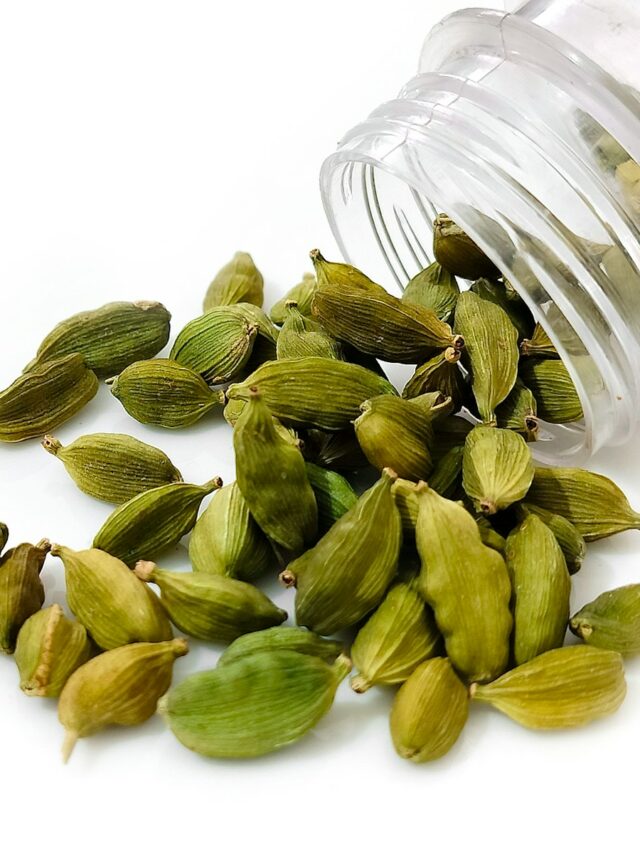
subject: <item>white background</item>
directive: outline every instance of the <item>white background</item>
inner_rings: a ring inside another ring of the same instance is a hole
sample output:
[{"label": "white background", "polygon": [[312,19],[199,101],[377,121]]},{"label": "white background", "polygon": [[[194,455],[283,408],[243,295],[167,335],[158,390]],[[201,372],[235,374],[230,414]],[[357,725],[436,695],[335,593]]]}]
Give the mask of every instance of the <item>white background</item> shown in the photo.
[{"label": "white background", "polygon": [[[413,75],[424,34],[443,14],[461,5],[450,0],[380,3],[369,0],[326,0],[322,3],[253,2],[31,2],[1,4],[0,35],[0,191],[1,385],[13,381],[53,323],[76,311],[118,299],[158,299],[174,313],[174,331],[198,313],[208,280],[236,249],[250,250],[265,275],[271,302],[310,268],[306,252],[318,244],[330,258],[336,251],[319,201],[318,167],[342,134]],[[3,849],[128,850],[260,850],[341,851],[346,849],[513,850],[579,848],[615,850],[632,841],[637,824],[640,753],[640,664],[629,662],[629,697],[618,716],[577,732],[533,734],[486,709],[476,708],[459,744],[446,759],[428,767],[403,763],[392,751],[386,725],[392,692],[374,690],[358,698],[344,684],[333,712],[305,741],[283,753],[252,763],[214,763],[185,751],[157,718],[136,730],[116,731],[79,744],[69,766],[60,764],[61,731],[53,703],[22,696],[12,659],[0,659],[0,844]],[[110,509],[76,491],[60,464],[33,442],[0,448],[0,517],[10,525],[12,544],[45,536],[76,548],[86,547]],[[94,402],[57,433],[64,443],[90,431],[125,431],[165,448],[188,479],[201,483],[216,474],[233,479],[230,430],[216,417],[178,434],[146,428],[129,419],[104,387]],[[640,533],[594,545],[573,590],[575,608],[606,588],[640,578],[637,553]],[[600,454],[591,466],[618,479],[640,506],[639,463],[634,445]],[[194,645],[194,652],[177,664],[176,675],[214,664],[217,651]],[[62,599],[62,565],[50,557],[44,570],[49,602]],[[186,565],[182,548],[162,564]],[[291,610],[291,593],[282,591],[277,599]]]}]

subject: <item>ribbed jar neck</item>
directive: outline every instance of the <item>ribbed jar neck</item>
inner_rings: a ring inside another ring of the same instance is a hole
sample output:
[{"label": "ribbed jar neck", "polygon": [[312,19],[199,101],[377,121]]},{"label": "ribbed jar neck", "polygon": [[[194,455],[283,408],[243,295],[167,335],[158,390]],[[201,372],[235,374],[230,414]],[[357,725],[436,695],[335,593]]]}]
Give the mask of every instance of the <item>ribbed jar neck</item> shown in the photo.
[{"label": "ribbed jar neck", "polygon": [[[611,106],[611,91],[617,84],[585,60],[578,64],[578,98],[570,66],[577,56],[567,57],[560,40],[515,16],[480,10],[469,10],[449,17],[434,30],[423,51],[422,72],[405,86],[398,99],[383,105],[342,139],[338,151],[325,162],[320,180],[328,217],[345,257],[385,285],[402,286],[431,260],[431,224],[436,213],[444,210],[476,240],[518,290],[552,337],[579,391],[585,412],[584,424],[549,428],[550,442],[538,442],[536,453],[541,460],[579,459],[607,444],[621,443],[631,436],[640,406],[638,371],[640,364],[640,238],[637,213],[626,204],[594,158],[592,125],[609,130],[606,121],[624,125],[624,136],[635,134],[634,145],[640,145],[640,120],[630,108],[625,91],[618,109]],[[604,86],[601,111],[594,79]],[[434,70],[424,70],[428,58]]]}]

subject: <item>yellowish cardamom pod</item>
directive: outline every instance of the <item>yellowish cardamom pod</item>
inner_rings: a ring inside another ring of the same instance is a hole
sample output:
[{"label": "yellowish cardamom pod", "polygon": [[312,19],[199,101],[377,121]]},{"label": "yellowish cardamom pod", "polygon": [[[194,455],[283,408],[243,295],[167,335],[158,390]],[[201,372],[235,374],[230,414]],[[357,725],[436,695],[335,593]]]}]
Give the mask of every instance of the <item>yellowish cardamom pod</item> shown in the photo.
[{"label": "yellowish cardamom pod", "polygon": [[531,484],[534,474],[534,466],[530,449],[519,433],[494,427],[477,426],[468,435],[465,444],[462,469],[464,490],[473,503],[476,510],[487,515],[491,515],[524,498]]},{"label": "yellowish cardamom pod", "polygon": [[534,329],[535,321],[531,312],[524,301],[507,281],[503,283],[499,281],[485,278],[480,278],[471,285],[471,291],[484,300],[493,303],[503,309],[518,332],[518,337],[522,339],[530,337]]},{"label": "yellowish cardamom pod", "polygon": [[517,508],[519,518],[523,519],[528,514],[536,514],[553,533],[562,551],[570,574],[575,574],[581,567],[586,555],[586,544],[584,538],[573,524],[565,518],[561,516],[530,503],[520,503]]},{"label": "yellowish cardamom pod", "polygon": [[447,214],[441,213],[436,218],[434,222],[433,243],[434,258],[447,270],[452,274],[468,280],[474,280],[485,276],[494,277],[500,273],[495,265],[468,235]]},{"label": "yellowish cardamom pod", "polygon": [[433,311],[440,320],[447,322],[453,313],[460,291],[459,286],[454,276],[436,261],[420,272],[409,281],[403,292],[402,300],[425,307]]},{"label": "yellowish cardamom pod", "polygon": [[341,357],[340,345],[327,333],[317,321],[303,315],[299,310],[296,302],[290,301],[285,305],[286,315],[278,339],[276,352],[278,359],[297,358],[313,356],[336,359]]},{"label": "yellowish cardamom pod", "polygon": [[623,655],[634,655],[640,653],[640,584],[630,584],[603,593],[576,613],[570,620],[571,631],[589,645],[618,652]]},{"label": "yellowish cardamom pod", "polygon": [[533,441],[537,440],[539,429],[539,423],[537,415],[537,402],[532,392],[526,387],[522,381],[518,378],[513,388],[505,400],[496,407],[496,414],[497,426],[503,429],[510,429],[522,434],[527,441]]},{"label": "yellowish cardamom pod", "polygon": [[289,651],[312,656],[323,660],[331,665],[343,651],[343,646],[340,642],[321,637],[305,628],[284,626],[278,626],[259,631],[245,634],[232,642],[222,654],[218,660],[217,666],[223,666],[259,652]]},{"label": "yellowish cardamom pod", "polygon": [[278,325],[282,325],[286,318],[286,304],[290,301],[295,301],[299,310],[305,317],[312,317],[312,305],[317,285],[316,278],[313,273],[305,272],[300,282],[292,287],[284,296],[273,305],[270,312],[270,318],[272,322]]},{"label": "yellowish cardamom pod", "polygon": [[461,351],[453,347],[449,347],[438,353],[425,363],[417,367],[414,373],[405,386],[402,393],[403,398],[414,398],[429,392],[440,392],[453,400],[455,409],[459,409],[466,395],[466,384],[459,366]]},{"label": "yellowish cardamom pod", "polygon": [[7,525],[1,522],[0,523],[0,554],[2,553],[6,545],[9,538],[9,530]]},{"label": "yellowish cardamom pod", "polygon": [[540,324],[536,323],[532,336],[523,340],[520,345],[520,351],[523,356],[534,356],[537,358],[549,358],[558,359],[559,355],[549,336]]},{"label": "yellowish cardamom pod", "polygon": [[36,545],[22,544],[5,552],[0,560],[0,651],[9,654],[13,654],[19,631],[28,618],[41,609],[45,595],[40,574],[51,546],[48,540],[43,540]]},{"label": "yellowish cardamom pod", "polygon": [[583,415],[582,405],[574,384],[565,366],[561,361],[552,359],[523,359],[520,368],[520,375],[526,386],[530,388],[537,402],[537,408],[540,418],[550,423],[567,423],[582,419]]},{"label": "yellowish cardamom pod", "polygon": [[227,382],[238,375],[250,357],[258,331],[257,325],[235,310],[237,306],[222,305],[211,309],[206,313],[188,323],[179,333],[172,348],[170,358],[200,374],[207,383],[212,385]]},{"label": "yellowish cardamom pod", "polygon": [[240,303],[250,303],[262,308],[264,298],[263,287],[264,281],[262,276],[249,253],[239,251],[235,253],[231,261],[220,269],[210,284],[203,302],[203,311],[206,312],[220,305],[228,305]]}]

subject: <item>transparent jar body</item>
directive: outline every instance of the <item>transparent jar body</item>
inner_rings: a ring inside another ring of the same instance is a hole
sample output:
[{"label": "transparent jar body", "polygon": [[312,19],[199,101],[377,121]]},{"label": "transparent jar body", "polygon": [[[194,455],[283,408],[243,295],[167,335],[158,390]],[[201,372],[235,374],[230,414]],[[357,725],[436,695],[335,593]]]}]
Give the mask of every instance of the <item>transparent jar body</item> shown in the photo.
[{"label": "transparent jar body", "polygon": [[583,402],[583,423],[549,427],[535,451],[540,459],[576,462],[604,446],[625,443],[634,433],[640,408],[640,70],[636,53],[640,40],[640,3],[634,0],[533,0],[508,4],[514,11],[467,9],[447,17],[427,36],[416,75],[401,91],[397,99],[382,105],[341,140],[337,151],[322,164],[321,189],[329,222],[345,258],[392,291],[402,290],[408,280],[431,261],[432,223],[437,212],[446,212],[472,236],[525,299],[558,348]]}]

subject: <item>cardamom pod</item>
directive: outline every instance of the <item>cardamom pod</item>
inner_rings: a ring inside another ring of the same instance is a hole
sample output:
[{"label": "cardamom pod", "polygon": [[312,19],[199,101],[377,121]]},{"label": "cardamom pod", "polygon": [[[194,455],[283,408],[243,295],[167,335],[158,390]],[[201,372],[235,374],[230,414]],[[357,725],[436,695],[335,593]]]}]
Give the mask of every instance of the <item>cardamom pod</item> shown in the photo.
[{"label": "cardamom pod", "polygon": [[20,688],[29,696],[58,697],[70,675],[90,658],[92,651],[92,645],[85,628],[80,623],[67,619],[59,605],[55,604],[33,614],[23,625],[18,635],[15,652],[15,659],[20,677]]},{"label": "cardamom pod", "polygon": [[537,515],[531,513],[507,537],[506,559],[512,582],[514,622],[513,637],[514,662],[519,665],[551,649],[562,647],[564,642],[569,616],[571,582],[564,557],[553,533]]},{"label": "cardamom pod", "polygon": [[506,539],[495,530],[487,517],[482,515],[475,518],[483,544],[499,553],[504,557],[506,553]]},{"label": "cardamom pod", "polygon": [[238,303],[232,306],[227,306],[227,310],[238,315],[243,317],[250,325],[256,325],[258,334],[254,346],[254,352],[250,361],[252,360],[256,350],[262,344],[268,345],[260,357],[263,358],[264,353],[271,353],[270,358],[275,358],[275,349],[279,335],[279,329],[275,326],[262,308],[250,303]]},{"label": "cardamom pod", "polygon": [[276,751],[297,741],[319,722],[332,706],[337,688],[350,669],[350,661],[341,655],[332,666],[316,657],[291,651],[264,651],[244,657],[211,671],[198,673],[187,678],[173,689],[161,700],[159,708],[176,738],[186,747],[205,756],[220,758],[250,758]]},{"label": "cardamom pod", "polygon": [[0,555],[2,554],[9,538],[9,530],[7,525],[1,522],[0,523]]},{"label": "cardamom pod", "polygon": [[576,613],[570,620],[571,631],[589,645],[614,651],[624,655],[632,655],[640,653],[640,584],[630,584],[603,593]]},{"label": "cardamom pod", "polygon": [[384,394],[397,394],[394,387],[385,379],[362,367],[337,360],[313,356],[283,361],[268,362],[260,367],[243,382],[231,385],[227,391],[228,400],[247,400],[251,394],[251,389],[256,388],[273,415],[284,423],[298,427],[315,427],[329,431],[339,431],[348,427],[360,413],[360,406],[365,400]]},{"label": "cardamom pod", "polygon": [[41,608],[45,597],[44,589],[40,576],[46,557],[51,547],[49,541],[45,539],[36,545],[22,544],[4,553],[0,559],[0,651],[11,655],[14,651],[18,634],[25,621]]},{"label": "cardamom pod", "polygon": [[423,483],[416,487],[418,497],[418,514],[416,526],[416,543],[421,562],[420,586],[423,595],[434,611],[437,624],[443,636],[448,657],[455,668],[467,681],[490,681],[506,670],[509,657],[509,641],[512,625],[510,607],[511,585],[505,563],[501,555],[483,544],[478,526],[472,516],[461,506],[440,496]]},{"label": "cardamom pod", "polygon": [[462,473],[464,454],[464,446],[454,446],[437,462],[429,478],[429,486],[442,496],[450,499],[454,499],[460,490],[462,481]]},{"label": "cardamom pod", "polygon": [[535,321],[531,312],[524,301],[510,285],[508,281],[502,282],[485,278],[480,278],[471,285],[471,291],[484,300],[495,304],[501,307],[517,330],[519,339],[529,338],[533,332]]},{"label": "cardamom pod", "polygon": [[305,434],[303,450],[305,457],[321,467],[344,472],[354,472],[367,467],[369,463],[356,438],[354,431],[352,427],[336,432],[324,432],[320,430],[308,430]]},{"label": "cardamom pod", "polygon": [[527,502],[564,517],[574,525],[587,542],[598,540],[631,529],[640,529],[640,514],[633,510],[621,489],[607,477],[593,472],[577,468],[536,468],[532,484],[527,496]]},{"label": "cardamom pod", "polygon": [[461,227],[456,224],[451,218],[443,213],[439,213],[434,222],[433,241],[433,251],[436,261],[452,274],[468,280],[474,280],[484,276],[494,277],[499,275],[499,271],[495,265]]},{"label": "cardamom pod", "polygon": [[312,305],[317,285],[316,278],[313,273],[305,272],[300,282],[292,287],[282,298],[275,303],[271,309],[269,316],[273,323],[280,325],[284,323],[286,316],[286,304],[290,301],[296,301],[298,309],[304,316],[312,317]]},{"label": "cardamom pod", "polygon": [[534,356],[537,358],[549,358],[558,359],[559,355],[556,349],[544,328],[537,322],[530,338],[523,339],[520,345],[520,351],[522,356]]},{"label": "cardamom pod", "polygon": [[212,390],[198,373],[169,359],[155,359],[134,363],[118,376],[109,381],[111,392],[121,403],[129,415],[141,423],[176,429],[192,425],[209,412],[224,403],[224,392]]},{"label": "cardamom pod", "polygon": [[27,366],[26,371],[32,371],[35,366],[73,354],[82,354],[87,368],[103,379],[115,375],[136,361],[152,358],[165,346],[169,339],[171,315],[162,303],[145,301],[135,303],[123,302],[109,303],[95,310],[79,313],[58,324],[47,336],[39,347],[36,358]]},{"label": "cardamom pod", "polygon": [[371,465],[379,470],[389,467],[395,470],[400,477],[412,480],[426,479],[434,466],[429,447],[433,442],[433,429],[430,417],[426,416],[419,397],[408,400],[390,395],[384,395],[365,401],[360,407],[362,414],[353,422],[356,435],[364,453]]},{"label": "cardamom pod", "polygon": [[206,313],[188,323],[178,334],[171,351],[170,358],[201,375],[206,382],[212,385],[227,382],[237,376],[248,360],[251,354],[258,329],[256,325],[248,322],[246,318],[234,310],[235,306],[222,305],[212,308]]},{"label": "cardamom pod", "polygon": [[522,725],[534,729],[549,729],[579,726],[608,715],[616,711],[624,700],[626,689],[622,658],[618,653],[585,646],[571,646],[549,651],[511,670],[490,684],[472,685],[470,693],[473,699],[488,703]]},{"label": "cardamom pod", "polygon": [[315,496],[318,510],[318,529],[321,535],[327,532],[335,522],[357,503],[358,496],[346,479],[338,473],[319,466],[307,461],[305,466],[308,479]]},{"label": "cardamom pod", "polygon": [[28,372],[19,377],[13,384],[0,393],[0,441],[17,442],[40,436],[64,423],[80,411],[96,395],[99,385],[96,375],[86,367],[83,356],[76,352],[35,366]]},{"label": "cardamom pod", "polygon": [[521,434],[529,442],[537,440],[539,429],[539,423],[537,415],[537,402],[532,392],[525,385],[519,377],[505,400],[497,406],[495,411],[497,424],[499,428],[513,430]]},{"label": "cardamom pod", "polygon": [[165,694],[171,685],[174,661],[188,652],[187,642],[183,638],[164,642],[131,644],[104,652],[86,663],[73,673],[63,688],[58,705],[59,720],[66,730],[63,748],[63,760],[68,761],[78,739],[91,736],[110,725],[125,726],[141,725],[155,713],[159,699]]},{"label": "cardamom pod", "polygon": [[207,507],[197,520],[189,541],[189,556],[194,572],[224,575],[246,581],[252,581],[276,565],[275,555],[269,542],[251,515],[248,504],[241,493],[238,484],[235,482],[216,491]]},{"label": "cardamom pod", "polygon": [[357,634],[351,650],[352,661],[360,674],[351,678],[351,688],[358,693],[363,693],[375,684],[385,685],[403,683],[422,662],[440,653],[443,644],[432,612],[420,594],[416,580],[398,582],[389,590],[384,599]]},{"label": "cardamom pod", "polygon": [[41,443],[44,449],[61,460],[69,474],[80,490],[97,499],[116,504],[124,503],[143,491],[170,483],[182,481],[182,476],[165,453],[156,448],[128,435],[120,434],[97,433],[80,437],[65,447],[54,437],[46,435]]},{"label": "cardamom pod", "polygon": [[95,549],[77,551],[55,544],[52,549],[52,554],[59,557],[64,564],[69,608],[100,648],[110,649],[136,642],[158,642],[171,639],[173,631],[157,596],[129,570],[123,562],[105,552]]},{"label": "cardamom pod", "polygon": [[420,272],[409,281],[404,290],[402,297],[403,301],[423,306],[433,311],[440,320],[447,322],[453,313],[460,291],[459,286],[454,276],[436,261]]},{"label": "cardamom pod", "polygon": [[252,389],[246,406],[236,424],[233,435],[238,487],[249,507],[251,514],[263,532],[280,547],[293,553],[299,553],[316,538],[318,518],[317,503],[306,472],[304,459],[300,450],[277,431],[270,412],[261,394]]},{"label": "cardamom pod", "polygon": [[181,631],[195,638],[210,642],[229,643],[243,634],[279,625],[287,619],[287,613],[279,608],[262,592],[250,584],[221,575],[190,572],[173,572],[160,569],[151,562],[141,561],[136,564],[134,574],[143,581],[156,584],[160,590],[160,600],[172,623]]},{"label": "cardamom pod", "polygon": [[520,366],[520,375],[525,384],[530,388],[537,401],[537,407],[540,418],[550,423],[567,423],[579,420],[584,417],[581,401],[565,365],[560,360],[542,359],[523,359]]},{"label": "cardamom pod", "polygon": [[570,574],[574,574],[579,571],[586,555],[586,544],[584,538],[570,521],[562,516],[530,503],[520,503],[517,508],[521,521],[527,514],[532,513],[539,517],[553,533],[562,551]]},{"label": "cardamom pod", "polygon": [[322,635],[329,635],[357,623],[380,603],[397,570],[402,534],[401,519],[391,493],[391,486],[396,478],[395,472],[385,470],[376,484],[361,495],[356,504],[332,526],[314,547],[292,562],[279,578],[288,586],[296,586],[296,622]]},{"label": "cardamom pod", "polygon": [[297,303],[290,301],[286,303],[286,316],[279,335],[276,350],[278,359],[297,358],[312,356],[337,359],[341,357],[340,346],[331,336],[327,334],[318,322],[304,315],[298,310]]},{"label": "cardamom pod", "polygon": [[202,486],[179,482],[157,487],[141,493],[115,509],[107,519],[94,538],[93,547],[106,552],[132,566],[140,559],[150,559],[177,545],[181,538],[194,527],[200,505],[205,497],[222,486],[221,478],[215,478]]},{"label": "cardamom pod", "polygon": [[313,303],[313,314],[329,334],[367,354],[390,362],[421,363],[433,355],[433,351],[451,346],[460,347],[462,342],[455,338],[449,325],[440,320],[433,311],[422,306],[396,298],[355,268],[347,264],[331,263],[325,260],[318,250],[312,250],[311,256],[316,272],[318,284]]},{"label": "cardamom pod", "polygon": [[503,310],[493,303],[482,299],[470,290],[460,294],[456,310],[455,329],[465,339],[465,355],[471,376],[472,390],[477,403],[481,418],[486,424],[495,422],[495,409],[509,395],[517,379],[519,354],[517,343],[517,331]]},{"label": "cardamom pod", "polygon": [[534,476],[534,466],[530,449],[522,437],[516,432],[495,427],[477,426],[468,434],[465,444],[462,470],[464,491],[472,501],[475,509],[483,514],[491,515],[524,498],[528,491]]},{"label": "cardamom pod", "polygon": [[443,457],[446,453],[454,447],[464,446],[467,435],[474,429],[474,424],[470,421],[462,417],[455,415],[445,417],[433,420],[434,430],[433,457],[436,462]]},{"label": "cardamom pod", "polygon": [[392,738],[396,751],[401,757],[417,763],[422,763],[440,758],[450,750],[458,739],[467,721],[469,709],[469,696],[465,685],[461,682],[447,658],[437,657],[420,664],[401,687],[396,697],[391,711],[390,724]]},{"label": "cardamom pod", "polygon": [[454,408],[459,409],[466,396],[466,384],[458,364],[460,360],[461,352],[453,347],[449,347],[434,356],[423,364],[417,367],[414,373],[404,387],[402,394],[403,398],[414,398],[429,392],[440,392],[444,395],[451,398],[454,404]]},{"label": "cardamom pod", "polygon": [[263,277],[257,268],[250,254],[238,251],[229,262],[220,269],[210,284],[206,293],[203,304],[203,311],[206,312],[221,305],[228,305],[240,303],[250,303],[262,308],[264,297],[263,287],[264,283]]},{"label": "cardamom pod", "polygon": [[223,666],[259,652],[268,652],[285,651],[294,652],[319,658],[329,664],[333,663],[343,651],[342,643],[322,637],[304,628],[298,627],[278,626],[263,630],[245,634],[235,640],[227,647],[218,660],[217,666]]}]

